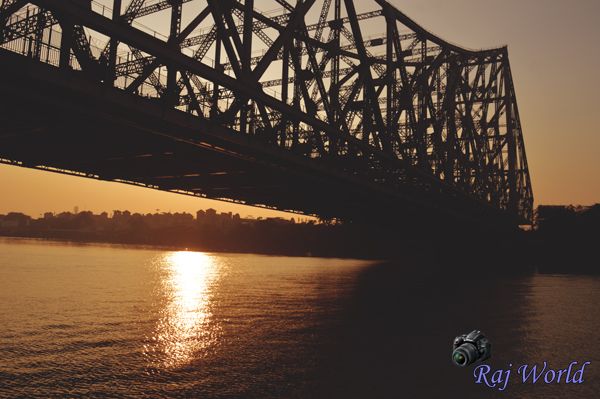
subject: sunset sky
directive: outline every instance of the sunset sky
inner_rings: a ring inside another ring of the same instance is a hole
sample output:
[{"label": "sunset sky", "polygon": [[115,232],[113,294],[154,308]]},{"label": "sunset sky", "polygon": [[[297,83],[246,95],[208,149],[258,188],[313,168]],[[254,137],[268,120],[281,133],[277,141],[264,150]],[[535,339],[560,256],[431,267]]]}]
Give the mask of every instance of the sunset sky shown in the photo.
[{"label": "sunset sky", "polygon": [[[600,3],[596,0],[509,0],[501,1],[479,0],[392,0],[393,4],[427,29],[450,42],[475,49],[508,45],[511,65],[519,107],[536,204],[591,204],[600,201],[600,134],[597,121],[597,96],[600,90],[597,74],[600,69],[600,26],[598,22]],[[243,215],[264,216],[275,214],[265,210],[167,193],[115,183],[103,182],[4,165],[0,165],[0,213],[19,211],[35,216],[45,211],[72,210],[75,205],[81,210],[104,211],[123,209],[140,212],[185,211],[191,212],[210,207],[223,211],[238,212]]]}]

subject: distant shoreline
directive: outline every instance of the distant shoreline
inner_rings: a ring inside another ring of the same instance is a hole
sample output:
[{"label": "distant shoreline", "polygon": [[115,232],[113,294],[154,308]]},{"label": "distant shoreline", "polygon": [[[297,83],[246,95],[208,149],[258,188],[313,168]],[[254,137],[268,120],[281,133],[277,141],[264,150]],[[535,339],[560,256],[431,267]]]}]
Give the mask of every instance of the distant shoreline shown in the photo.
[{"label": "distant shoreline", "polygon": [[168,213],[142,214],[125,211],[113,211],[111,215],[106,212],[97,215],[87,211],[78,212],[46,213],[38,219],[21,213],[13,212],[0,216],[0,236],[40,238],[77,242],[90,242],[135,245],[181,250],[186,248],[201,251],[225,253],[245,253],[290,256],[311,256],[328,258],[379,259],[384,257],[386,247],[376,240],[365,240],[365,233],[362,229],[330,222],[300,221],[280,218],[254,219],[245,219],[231,213],[218,213],[213,209],[198,211],[195,217],[188,213]]},{"label": "distant shoreline", "polygon": [[[167,245],[103,240],[93,240],[80,237],[53,237],[31,234],[8,234],[4,231],[0,231],[0,240],[32,240],[48,243],[115,247],[144,250],[173,251],[192,251],[221,254],[287,257],[302,257],[332,259],[369,260],[382,264],[402,262],[407,269],[417,269],[426,264],[428,274],[453,276],[459,267],[462,273],[474,273],[492,276],[496,275],[531,274],[600,275],[600,269],[595,262],[596,248],[592,241],[557,241],[553,239],[542,240],[533,233],[526,233],[519,239],[514,240],[495,257],[484,264],[479,261],[488,255],[493,247],[481,248],[472,247],[473,257],[465,260],[454,254],[448,254],[448,246],[439,248],[425,241],[414,242],[398,249],[402,255],[394,258],[376,257],[364,257],[307,253],[248,250],[237,250],[232,248],[218,249],[200,246]],[[504,247],[500,243],[495,249]]]},{"label": "distant shoreline", "polygon": [[64,212],[59,214],[47,213],[37,219],[15,212],[0,216],[0,236],[49,240],[62,242],[121,245],[164,250],[191,250],[205,252],[281,256],[400,261],[400,263],[426,265],[437,273],[450,275],[458,270],[468,270],[477,273],[525,273],[534,272],[599,274],[600,268],[597,262],[600,242],[600,204],[589,207],[555,206],[541,206],[537,208],[534,228],[529,231],[497,232],[481,232],[468,230],[459,225],[442,232],[433,231],[427,236],[399,226],[360,225],[351,223],[301,222],[279,218],[259,219],[244,219],[230,213],[218,213],[213,209],[197,212],[196,216],[184,213],[133,214],[127,211],[114,211],[110,217],[106,211],[98,215],[88,211],[74,213]]}]

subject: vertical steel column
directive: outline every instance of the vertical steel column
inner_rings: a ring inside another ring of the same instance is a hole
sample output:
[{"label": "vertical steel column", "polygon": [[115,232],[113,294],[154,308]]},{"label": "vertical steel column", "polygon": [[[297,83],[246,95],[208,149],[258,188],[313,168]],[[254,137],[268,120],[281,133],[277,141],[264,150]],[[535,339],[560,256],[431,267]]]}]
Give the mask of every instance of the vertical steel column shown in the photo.
[{"label": "vertical steel column", "polygon": [[39,60],[41,55],[41,51],[43,38],[43,34],[45,29],[45,19],[44,10],[40,9],[38,11],[36,24],[35,37],[35,42],[34,53],[33,55],[34,59]]},{"label": "vertical steel column", "polygon": [[508,165],[508,186],[509,190],[508,207],[509,211],[518,211],[518,195],[516,177],[517,162],[516,143],[514,131],[513,108],[513,97],[510,70],[508,59],[508,53],[505,46],[502,58],[502,63],[504,82],[506,119],[507,133]]},{"label": "vertical steel column", "polygon": [[[252,81],[252,69],[251,65],[253,25],[253,18],[254,0],[246,0],[244,5],[243,24],[243,54],[240,54],[242,70],[242,74],[247,81]],[[240,109],[240,133],[245,134],[247,130],[249,99],[247,98],[241,98],[242,105]]]},{"label": "vertical steel column", "polygon": [[447,62],[447,75],[446,80],[447,84],[445,93],[447,134],[445,146],[445,157],[444,180],[452,184],[456,184],[459,176],[456,176],[455,170],[457,159],[457,151],[461,150],[456,148],[458,145],[456,125],[456,102],[457,96],[456,89],[457,85],[460,80],[460,67],[456,59],[452,58]]},{"label": "vertical steel column", "polygon": [[[108,71],[107,75],[106,82],[107,83],[112,85],[115,79],[116,55],[117,55],[118,41],[113,37],[111,37],[109,45],[109,50]],[[112,21],[118,22],[120,18],[122,4],[122,0],[113,0]]]},{"label": "vertical steel column", "polygon": [[396,19],[390,14],[389,10],[386,10],[385,19],[386,17],[386,66],[387,90],[386,113],[386,125],[388,137],[392,138],[395,132],[393,130],[393,110],[395,87],[395,77],[394,56],[394,36],[396,33]]},{"label": "vertical steel column", "polygon": [[61,69],[70,69],[70,59],[71,49],[73,42],[73,34],[74,28],[72,23],[63,19],[60,23],[62,33],[61,36],[60,52],[59,65]]},{"label": "vertical steel column", "polygon": [[[300,100],[301,98],[301,85],[305,83],[301,80],[303,79],[302,72],[302,61],[300,56],[302,48],[302,42],[298,39],[291,45],[295,46],[292,57],[298,57],[297,62],[294,73],[294,79],[293,106],[298,112],[301,108]],[[299,121],[296,119],[294,119],[293,124],[292,145],[292,149],[298,148],[299,140],[299,136],[300,130]]]},{"label": "vertical steel column", "polygon": [[[289,67],[290,47],[289,42],[285,41],[283,49],[282,76],[282,90],[281,99],[284,104],[288,104],[289,90]],[[282,119],[281,121],[279,143],[280,147],[285,148],[286,146],[286,136],[288,124],[288,120],[284,114],[282,114]]]},{"label": "vertical steel column", "polygon": [[341,11],[341,0],[335,0],[334,5],[334,15],[333,38],[334,44],[336,51],[332,59],[331,72],[331,84],[330,82],[331,90],[331,105],[333,110],[334,122],[337,129],[341,126],[341,107],[339,99],[340,87],[339,88],[340,74],[340,55],[338,50],[340,46]]},{"label": "vertical steel column", "polygon": [[[219,113],[219,95],[220,89],[218,84],[214,81],[213,85],[212,102],[212,106],[210,112],[211,119],[217,117]],[[221,59],[221,46],[222,48],[221,39],[221,35],[218,28],[216,32],[215,49],[215,70],[220,71],[222,70]]]},{"label": "vertical steel column", "polygon": [[[171,7],[171,13],[170,32],[168,41],[171,47],[179,47],[177,40],[180,30],[181,24],[182,4],[182,0],[169,0]],[[178,96],[179,92],[177,82],[177,69],[172,65],[167,65],[167,85],[165,93],[166,94],[165,103],[167,107],[176,106],[179,104]]]}]

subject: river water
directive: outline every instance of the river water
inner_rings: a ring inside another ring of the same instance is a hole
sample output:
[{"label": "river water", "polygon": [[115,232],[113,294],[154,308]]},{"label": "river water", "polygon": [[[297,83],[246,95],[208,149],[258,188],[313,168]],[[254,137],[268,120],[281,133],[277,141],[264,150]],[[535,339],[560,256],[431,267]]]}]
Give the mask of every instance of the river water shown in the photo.
[{"label": "river water", "polygon": [[[600,398],[600,281],[599,277],[533,274],[517,276],[462,275],[459,270],[453,277],[438,277],[418,264],[418,258],[390,264],[353,260],[279,257],[158,250],[110,245],[88,245],[17,239],[0,239],[0,397],[186,397],[209,398],[456,398],[500,397],[517,398]],[[476,384],[472,368],[462,369],[449,364],[453,336],[476,328],[483,330],[493,343],[492,370],[514,366],[505,391]],[[582,384],[523,384],[516,370],[520,364],[542,364],[545,360],[550,368],[565,368],[571,361],[588,362]]]}]

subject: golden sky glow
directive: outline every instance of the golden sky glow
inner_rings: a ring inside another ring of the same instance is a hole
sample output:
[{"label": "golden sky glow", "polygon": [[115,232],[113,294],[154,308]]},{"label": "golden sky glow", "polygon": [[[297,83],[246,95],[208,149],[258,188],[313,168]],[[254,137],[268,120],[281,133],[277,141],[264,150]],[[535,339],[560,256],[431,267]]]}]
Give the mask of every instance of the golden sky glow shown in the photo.
[{"label": "golden sky glow", "polygon": [[536,204],[592,204],[600,201],[600,130],[597,120],[597,95],[600,91],[600,84],[596,76],[600,66],[600,48],[597,43],[600,36],[600,26],[597,20],[600,13],[600,2],[593,0],[527,0],[485,1],[463,0],[392,0],[394,4],[427,29],[451,42],[473,49],[508,45],[512,73],[515,85]]}]

